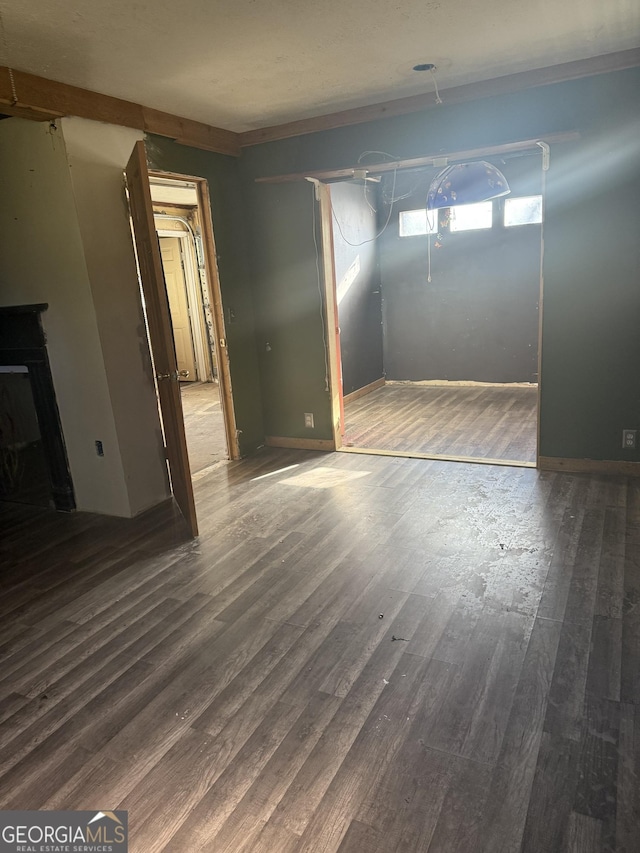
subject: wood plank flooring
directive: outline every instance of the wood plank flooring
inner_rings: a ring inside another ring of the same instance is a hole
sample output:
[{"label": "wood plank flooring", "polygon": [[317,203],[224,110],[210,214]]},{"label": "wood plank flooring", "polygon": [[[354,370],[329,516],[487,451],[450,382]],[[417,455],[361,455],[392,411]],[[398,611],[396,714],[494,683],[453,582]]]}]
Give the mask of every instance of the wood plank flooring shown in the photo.
[{"label": "wood plank flooring", "polygon": [[249,460],[219,466],[195,483],[201,537],[186,542],[181,520],[169,504],[132,521],[3,504],[0,511],[0,809],[128,809],[132,853],[450,853],[633,853],[640,835],[640,481],[514,468],[348,454],[319,454],[269,449]]},{"label": "wood plank flooring", "polygon": [[485,459],[510,460],[525,463],[536,463],[537,386],[432,386],[389,384],[345,405],[346,431],[343,444],[348,447]]},{"label": "wood plank flooring", "polygon": [[221,405],[219,387],[217,383],[181,383],[181,394],[190,467],[193,476],[228,458],[223,415]]}]

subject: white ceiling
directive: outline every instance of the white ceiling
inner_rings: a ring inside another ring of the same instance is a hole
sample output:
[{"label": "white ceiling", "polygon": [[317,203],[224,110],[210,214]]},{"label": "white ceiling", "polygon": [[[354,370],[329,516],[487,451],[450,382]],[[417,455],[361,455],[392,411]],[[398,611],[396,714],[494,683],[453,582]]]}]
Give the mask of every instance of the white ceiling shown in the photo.
[{"label": "white ceiling", "polygon": [[640,46],[640,0],[405,0],[134,0],[0,0],[6,40],[0,35],[0,64],[236,131],[252,129],[433,90],[431,74],[411,71],[416,63],[435,62],[440,89]]}]

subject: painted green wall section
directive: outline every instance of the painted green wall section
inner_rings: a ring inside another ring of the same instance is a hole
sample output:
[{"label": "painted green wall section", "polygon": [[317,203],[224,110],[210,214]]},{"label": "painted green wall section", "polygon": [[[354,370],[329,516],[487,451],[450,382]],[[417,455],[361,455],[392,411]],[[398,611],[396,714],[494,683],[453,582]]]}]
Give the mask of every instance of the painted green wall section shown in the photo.
[{"label": "painted green wall section", "polygon": [[377,236],[380,228],[376,211],[381,209],[379,185],[367,182],[366,189],[362,181],[354,182],[349,181],[332,184],[330,190],[333,213],[333,234],[335,273],[339,324],[343,391],[346,396],[384,377],[381,281],[381,269]]},{"label": "painted green wall section", "polygon": [[[265,425],[269,434],[322,438],[330,438],[329,403],[324,387],[324,354],[320,321],[312,227],[311,187],[306,184],[256,185],[255,177],[354,165],[362,152],[375,149],[406,158],[545,136],[558,131],[580,131],[580,142],[554,146],[547,181],[544,272],[545,280],[540,454],[547,456],[640,461],[640,451],[622,451],[622,428],[640,428],[640,404],[637,375],[640,362],[640,69],[632,69],[459,105],[446,105],[428,111],[256,146],[244,150],[239,166],[245,183],[245,203],[251,228],[249,248],[258,327]],[[300,412],[314,411],[317,427],[313,435],[300,430]],[[272,352],[263,351],[269,341]]]},{"label": "painted green wall section", "polygon": [[242,186],[239,178],[238,159],[187,147],[163,137],[150,135],[145,139],[150,168],[207,179],[211,198],[212,214],[228,344],[234,404],[241,454],[246,455],[262,445],[264,437],[260,382],[257,358],[253,307],[250,283],[250,273],[247,256],[246,225],[242,202]]},{"label": "painted green wall section", "polygon": [[[400,236],[399,211],[423,208],[430,183],[439,170],[408,171],[396,179],[395,194],[398,198],[385,232],[378,238],[384,312],[384,367],[387,380],[436,380],[496,382],[537,382],[538,364],[541,226],[535,224],[513,227],[503,227],[504,205],[511,198],[541,194],[541,149],[529,154],[510,158],[490,158],[504,173],[511,189],[511,196],[488,202],[493,212],[492,228],[453,233],[448,226],[446,212],[431,211],[429,221],[437,225],[441,238],[431,237],[431,263],[429,267],[429,239],[426,235]],[[386,175],[382,184],[388,195],[392,191],[393,175]],[[389,207],[380,211],[383,224]]]},{"label": "painted green wall section", "polygon": [[[309,182],[302,182],[272,185],[258,184],[250,188],[250,208],[255,229],[251,252],[251,259],[257,284],[254,293],[257,318],[258,349],[261,371],[266,435],[313,439],[331,438],[330,403],[326,372],[323,326],[323,300],[318,270],[322,262],[317,258],[314,240],[314,188]],[[304,428],[304,412],[314,414],[314,429]],[[316,220],[316,241],[319,250],[321,243]]]},{"label": "painted green wall section", "polygon": [[[621,449],[622,428],[640,428],[640,234],[640,127],[637,122],[621,120],[589,138],[581,147],[556,153],[549,176],[545,236],[545,271],[542,378],[542,454],[582,458],[640,460],[640,453]],[[637,105],[629,117],[639,114]]]}]

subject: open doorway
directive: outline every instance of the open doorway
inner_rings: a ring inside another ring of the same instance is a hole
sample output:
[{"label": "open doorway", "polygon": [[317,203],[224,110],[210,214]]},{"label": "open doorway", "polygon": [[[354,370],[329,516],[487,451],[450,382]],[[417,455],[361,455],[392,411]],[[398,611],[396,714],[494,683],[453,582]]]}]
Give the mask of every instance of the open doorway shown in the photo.
[{"label": "open doorway", "polygon": [[145,142],[139,141],[135,145],[125,171],[126,187],[131,215],[131,224],[138,266],[142,300],[153,365],[168,468],[173,496],[184,517],[192,538],[199,534],[187,444],[180,383],[181,376],[178,367],[171,315],[151,195],[151,179],[159,177],[180,182],[194,182],[197,193],[197,210],[200,217],[201,232],[195,235],[195,244],[201,248],[214,328],[215,363],[218,369],[225,433],[229,457],[233,459],[239,458],[238,434],[236,428],[220,286],[218,275],[207,180],[183,175],[169,175],[148,172]]},{"label": "open doorway", "polygon": [[216,326],[202,242],[202,217],[199,207],[197,182],[163,175],[150,175],[150,185],[155,227],[158,238],[173,332],[191,474],[199,476],[230,456],[225,431],[224,399],[221,392],[216,354]]},{"label": "open doorway", "polygon": [[323,238],[330,237],[331,281],[327,283],[327,299],[334,302],[339,333],[339,374],[344,414],[340,426],[341,450],[506,464],[535,467],[537,456],[543,183],[539,149],[533,143],[529,152],[502,153],[496,162],[512,184],[510,196],[474,205],[455,206],[427,215],[426,200],[429,185],[438,169],[431,164],[367,174],[327,185],[322,196]]}]

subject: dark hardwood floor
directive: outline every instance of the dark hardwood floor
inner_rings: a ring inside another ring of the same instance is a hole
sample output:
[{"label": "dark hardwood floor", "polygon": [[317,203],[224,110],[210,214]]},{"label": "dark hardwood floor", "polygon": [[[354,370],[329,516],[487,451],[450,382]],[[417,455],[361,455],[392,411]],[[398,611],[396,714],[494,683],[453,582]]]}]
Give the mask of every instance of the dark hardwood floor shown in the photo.
[{"label": "dark hardwood floor", "polygon": [[427,386],[416,384],[388,384],[345,405],[346,432],[343,440],[346,447],[398,452],[536,463],[537,406],[538,386]]},{"label": "dark hardwood floor", "polygon": [[132,521],[4,504],[0,512],[0,809],[127,809],[134,853],[322,853],[449,853],[583,853],[640,849],[640,482],[631,480],[404,458],[266,450],[250,460],[220,466],[195,482],[201,537],[185,542],[181,521],[169,504]]}]

